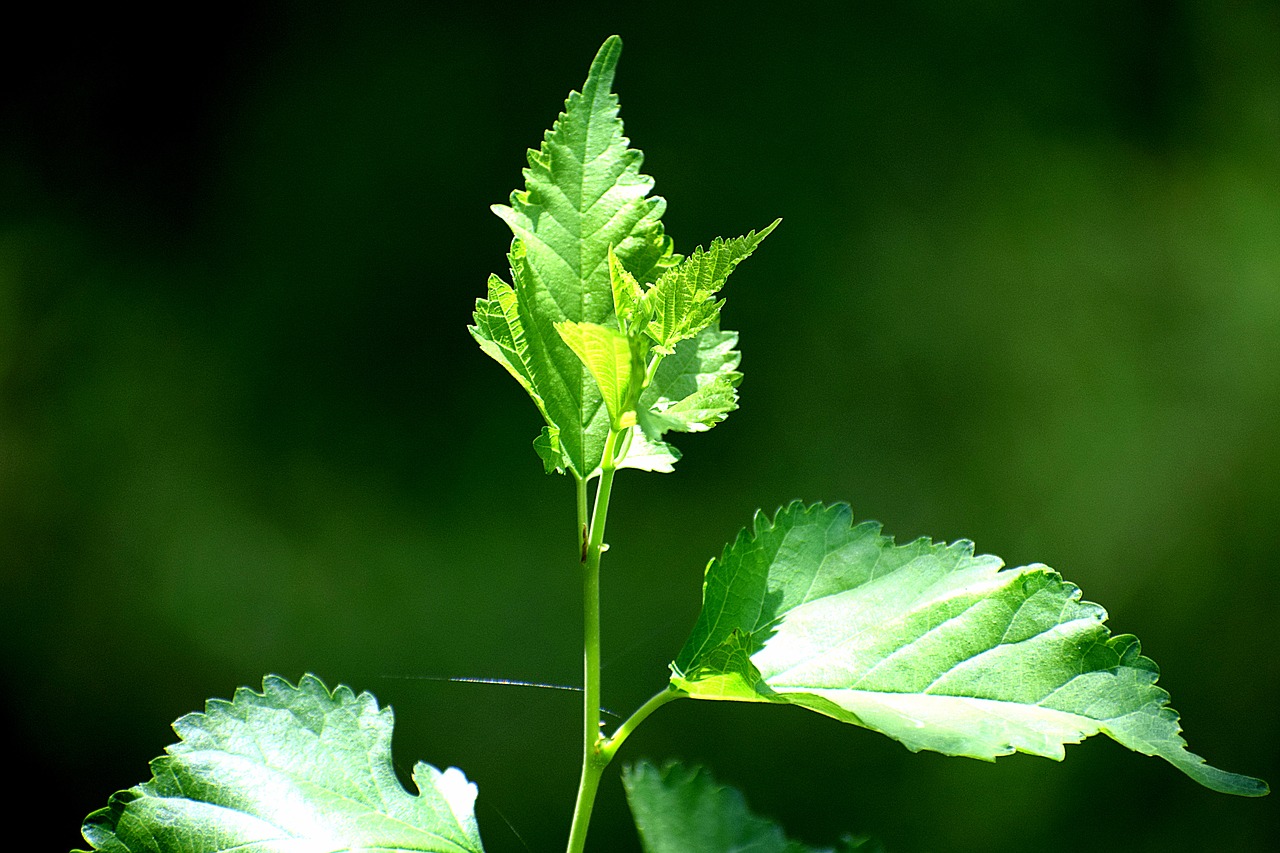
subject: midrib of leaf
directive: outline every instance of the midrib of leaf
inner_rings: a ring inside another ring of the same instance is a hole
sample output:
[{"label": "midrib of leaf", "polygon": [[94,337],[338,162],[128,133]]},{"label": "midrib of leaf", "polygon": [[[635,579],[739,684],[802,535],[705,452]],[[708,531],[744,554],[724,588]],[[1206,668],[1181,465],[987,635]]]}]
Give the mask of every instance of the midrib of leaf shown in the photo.
[{"label": "midrib of leaf", "polygon": [[[935,604],[966,598],[972,598],[960,611],[901,642],[900,647],[871,666],[850,687],[854,689],[874,676],[879,670],[892,669],[905,657],[918,652],[916,645],[927,637],[944,630],[969,616],[974,609],[988,602],[980,596],[988,590],[975,585],[958,591],[948,599],[937,599],[925,604]],[[976,654],[962,657],[940,673],[926,686],[903,692],[927,692],[954,670],[1000,648],[1020,645],[1053,633],[1067,633],[1070,626],[1095,621],[1094,617],[1086,616],[1052,625],[1030,636],[1011,643],[1004,641],[1018,616],[1029,601],[1029,597],[1021,600],[1010,614],[1001,640]],[[787,674],[827,659],[840,657],[850,644],[870,633],[888,634],[885,624],[860,624],[857,630],[820,654],[801,659],[782,670],[761,672],[775,688]],[[813,600],[809,599],[783,613],[753,633],[769,630],[779,625],[792,615],[801,613]],[[863,591],[872,583],[825,599],[833,602],[841,596],[855,598],[865,597]],[[934,607],[925,607],[907,611],[897,622],[902,623]],[[987,589],[997,589],[1005,585],[1002,577],[988,582]],[[893,574],[884,576],[881,580],[893,578]]]},{"label": "midrib of leaf", "polygon": [[[603,254],[589,272],[582,269],[587,263],[587,235],[582,234],[582,225],[585,215],[606,196],[613,184],[608,185],[586,208],[581,205],[586,193],[586,181],[588,169],[588,154],[597,115],[612,113],[616,108],[616,103],[610,103],[611,88],[614,75],[612,69],[604,81],[594,73],[589,74],[589,84],[592,89],[586,132],[583,136],[582,149],[578,158],[579,172],[577,209],[578,213],[575,231],[578,249],[577,276],[582,285],[579,289],[578,319],[587,320],[587,283],[603,261],[607,261],[607,252]],[[592,393],[595,389],[593,380],[587,370],[581,369],[578,374],[579,392],[583,415],[579,422],[579,446],[585,448],[587,444],[587,425],[594,421],[604,403],[601,395]],[[621,48],[620,42],[614,39],[606,43],[608,55],[603,49],[595,61],[614,68]],[[612,135],[612,121],[605,121],[603,131],[605,137],[597,155],[591,158],[592,164],[608,153]],[[595,399],[589,416],[584,401],[590,400],[594,395]],[[592,235],[600,230],[602,225],[596,228]],[[592,472],[580,472],[584,477]],[[584,90],[582,98],[588,97]]]}]

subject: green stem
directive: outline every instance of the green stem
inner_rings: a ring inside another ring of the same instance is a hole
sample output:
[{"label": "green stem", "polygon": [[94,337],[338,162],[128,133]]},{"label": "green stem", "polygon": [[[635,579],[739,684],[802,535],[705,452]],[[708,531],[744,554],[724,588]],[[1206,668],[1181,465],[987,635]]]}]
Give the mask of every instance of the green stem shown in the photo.
[{"label": "green stem", "polygon": [[[610,430],[602,455],[601,478],[597,486],[586,547],[582,557],[584,605],[584,698],[583,765],[568,846],[568,853],[582,853],[599,780],[609,761],[600,753],[603,740],[600,730],[601,681],[600,668],[600,615],[599,582],[601,556],[604,549],[604,535],[618,452],[619,432]],[[581,482],[579,489],[579,512],[581,518],[585,510],[585,482]]]},{"label": "green stem", "polygon": [[585,564],[588,544],[588,526],[589,522],[587,506],[587,481],[574,473],[575,480],[578,524],[578,543],[581,562]]},{"label": "green stem", "polygon": [[570,836],[566,853],[583,853],[591,814],[598,788],[605,766],[594,760],[584,762]]},{"label": "green stem", "polygon": [[663,358],[660,353],[654,353],[652,358],[647,367],[645,376],[643,382],[642,388],[647,387],[652,381]]},{"label": "green stem", "polygon": [[639,708],[633,715],[620,725],[613,735],[607,738],[600,748],[600,753],[606,764],[611,761],[618,750],[634,730],[650,716],[654,711],[671,701],[689,696],[685,692],[673,686],[667,688],[652,697]]}]

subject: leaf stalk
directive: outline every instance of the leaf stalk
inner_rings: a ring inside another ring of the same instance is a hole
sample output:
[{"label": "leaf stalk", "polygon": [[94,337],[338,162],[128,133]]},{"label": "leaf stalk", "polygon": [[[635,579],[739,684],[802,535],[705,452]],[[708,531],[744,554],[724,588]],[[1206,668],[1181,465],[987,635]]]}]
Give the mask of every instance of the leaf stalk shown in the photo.
[{"label": "leaf stalk", "polygon": [[634,730],[659,708],[671,701],[689,696],[683,691],[671,685],[654,695],[615,730],[614,734],[604,740],[599,751],[606,764],[612,760],[616,753]]}]

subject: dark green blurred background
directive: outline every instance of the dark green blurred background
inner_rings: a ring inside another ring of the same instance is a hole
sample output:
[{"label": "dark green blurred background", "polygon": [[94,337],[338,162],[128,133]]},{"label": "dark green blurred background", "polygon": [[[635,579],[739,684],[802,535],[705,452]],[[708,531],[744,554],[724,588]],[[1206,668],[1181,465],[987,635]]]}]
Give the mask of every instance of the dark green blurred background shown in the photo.
[{"label": "dark green blurred background", "polygon": [[[481,786],[477,813],[490,851],[552,851],[563,845],[578,771],[579,700],[572,693],[443,683],[448,675],[579,682],[579,600],[570,483],[543,475],[530,446],[540,420],[518,387],[472,343],[464,328],[489,271],[504,271],[509,232],[487,209],[519,183],[522,162],[610,32],[627,42],[618,80],[627,128],[670,207],[665,221],[680,250],[784,217],[784,225],[731,283],[725,323],[743,334],[743,408],[712,433],[677,439],[687,456],[673,476],[622,474],[616,491],[604,590],[606,705],[626,713],[658,688],[697,611],[702,566],[753,514],[794,498],[847,501],[900,537],[974,538],[980,550],[1060,568],[1160,662],[1193,749],[1224,768],[1280,780],[1277,524],[1280,520],[1280,7],[1273,3],[1096,3],[817,4],[429,9],[421,3],[377,3],[341,11],[285,2],[213,7],[194,25],[114,9],[78,14],[48,8],[9,30],[0,103],[0,648],[9,781],[52,805],[42,828],[55,850],[77,844],[79,820],[117,789],[144,780],[174,718],[269,672],[346,682],[396,706],[398,763],[458,764]],[[1227,799],[1101,737],[1069,749],[1065,764],[1017,755],[993,764],[908,752],[888,739],[798,710],[683,702],[659,712],[623,752],[704,762],[806,841],[830,843],[845,829],[879,834],[894,851],[1265,850],[1280,832],[1278,801]],[[593,825],[594,850],[637,851],[617,780],[610,775]]]}]

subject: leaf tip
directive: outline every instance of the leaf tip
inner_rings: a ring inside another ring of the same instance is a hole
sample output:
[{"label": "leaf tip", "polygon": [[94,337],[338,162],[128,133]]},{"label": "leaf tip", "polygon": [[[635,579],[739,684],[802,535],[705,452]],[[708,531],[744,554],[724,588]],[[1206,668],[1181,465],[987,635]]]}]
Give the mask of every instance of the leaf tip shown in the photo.
[{"label": "leaf tip", "polygon": [[606,92],[611,89],[612,80],[623,46],[621,37],[615,34],[608,37],[602,44],[592,62],[583,91],[584,97],[593,88],[593,84]]}]

